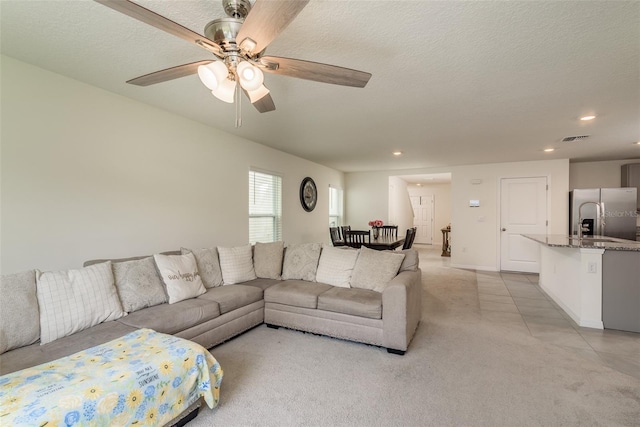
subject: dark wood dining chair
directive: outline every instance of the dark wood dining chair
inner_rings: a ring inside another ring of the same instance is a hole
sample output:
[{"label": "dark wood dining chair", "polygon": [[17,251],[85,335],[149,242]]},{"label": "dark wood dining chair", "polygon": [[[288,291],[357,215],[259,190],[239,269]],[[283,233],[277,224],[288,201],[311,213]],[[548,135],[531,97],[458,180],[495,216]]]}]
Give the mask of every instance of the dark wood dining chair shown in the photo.
[{"label": "dark wood dining chair", "polygon": [[345,230],[344,233],[344,239],[345,245],[356,248],[360,248],[364,244],[371,243],[371,230]]},{"label": "dark wood dining chair", "polygon": [[397,238],[398,232],[398,226],[396,225],[384,225],[378,228],[380,228],[380,235],[384,237],[390,237]]},{"label": "dark wood dining chair", "polygon": [[331,227],[329,228],[331,239],[333,246],[343,246],[345,245],[344,241],[340,238],[340,229],[337,227]]},{"label": "dark wood dining chair", "polygon": [[351,226],[347,226],[349,225],[345,226],[341,226],[340,228],[341,232],[341,240],[345,241],[345,231],[347,231],[351,230]]},{"label": "dark wood dining chair", "polygon": [[415,235],[417,230],[417,227],[413,227],[408,229],[407,230],[404,243],[402,249],[410,249],[412,246],[415,239]]}]

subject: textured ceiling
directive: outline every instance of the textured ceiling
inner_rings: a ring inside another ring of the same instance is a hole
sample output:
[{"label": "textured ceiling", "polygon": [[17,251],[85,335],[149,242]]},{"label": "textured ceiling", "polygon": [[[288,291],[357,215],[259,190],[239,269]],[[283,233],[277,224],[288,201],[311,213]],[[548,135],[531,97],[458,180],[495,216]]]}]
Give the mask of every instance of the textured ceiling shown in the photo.
[{"label": "textured ceiling", "polygon": [[[247,101],[243,103],[243,126],[234,129],[234,107],[215,99],[195,75],[147,87],[128,86],[125,81],[147,73],[193,61],[213,58],[206,51],[90,0],[56,1],[0,1],[1,51],[8,56],[184,116],[240,136],[343,171],[402,169],[495,162],[568,158],[577,161],[640,158],[640,115],[640,2],[508,1],[464,2],[312,0],[289,27],[267,48],[267,54],[322,62],[370,72],[374,75],[365,89],[344,87],[267,74],[264,79],[278,110],[260,115]],[[142,5],[202,34],[207,21],[224,16],[220,1],[138,1]],[[563,136],[592,135],[583,142],[561,143]],[[579,122],[579,116],[594,113],[598,119],[588,123]],[[400,149],[405,155],[396,158],[390,153]],[[543,153],[546,147],[556,147],[555,153]]]}]

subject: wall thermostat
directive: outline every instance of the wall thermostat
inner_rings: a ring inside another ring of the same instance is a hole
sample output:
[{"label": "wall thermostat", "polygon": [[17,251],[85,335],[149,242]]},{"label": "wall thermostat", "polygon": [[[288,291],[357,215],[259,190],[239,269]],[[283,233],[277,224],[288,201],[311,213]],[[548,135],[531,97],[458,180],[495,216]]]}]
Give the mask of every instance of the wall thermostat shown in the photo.
[{"label": "wall thermostat", "polygon": [[478,200],[470,200],[469,205],[471,207],[479,207],[480,205],[480,201]]}]

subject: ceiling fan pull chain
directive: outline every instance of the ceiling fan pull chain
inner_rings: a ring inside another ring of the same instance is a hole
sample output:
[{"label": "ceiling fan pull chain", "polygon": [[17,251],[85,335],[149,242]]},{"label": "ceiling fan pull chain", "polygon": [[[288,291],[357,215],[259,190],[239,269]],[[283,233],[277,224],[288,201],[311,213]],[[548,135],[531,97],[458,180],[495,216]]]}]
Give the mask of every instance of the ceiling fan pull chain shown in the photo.
[{"label": "ceiling fan pull chain", "polygon": [[235,123],[235,128],[238,128],[242,126],[242,117],[241,100],[242,98],[241,93],[241,89],[239,84],[236,84],[235,91],[235,103],[236,109],[235,114],[236,112]]}]

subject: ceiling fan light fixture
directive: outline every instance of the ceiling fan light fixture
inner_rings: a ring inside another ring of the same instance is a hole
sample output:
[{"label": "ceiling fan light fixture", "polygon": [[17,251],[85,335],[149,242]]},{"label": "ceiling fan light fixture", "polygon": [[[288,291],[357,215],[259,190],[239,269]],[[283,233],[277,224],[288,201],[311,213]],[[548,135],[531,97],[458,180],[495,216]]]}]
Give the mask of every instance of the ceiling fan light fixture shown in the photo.
[{"label": "ceiling fan light fixture", "polygon": [[225,78],[218,86],[216,89],[212,90],[212,94],[217,98],[225,102],[230,103],[234,103],[234,99],[236,83],[235,82]]},{"label": "ceiling fan light fixture", "polygon": [[240,84],[244,89],[248,91],[252,91],[256,90],[262,86],[264,80],[264,76],[261,70],[250,63],[246,61],[241,61],[237,67],[237,72]]},{"label": "ceiling fan light fixture", "polygon": [[198,75],[204,85],[211,90],[214,91],[219,87],[220,83],[226,79],[228,75],[228,70],[225,64],[219,61],[214,61],[206,65],[200,65],[198,68]]},{"label": "ceiling fan light fixture", "polygon": [[258,101],[271,92],[263,85],[261,85],[258,89],[250,91],[248,89],[247,91],[251,103],[254,103]]}]

